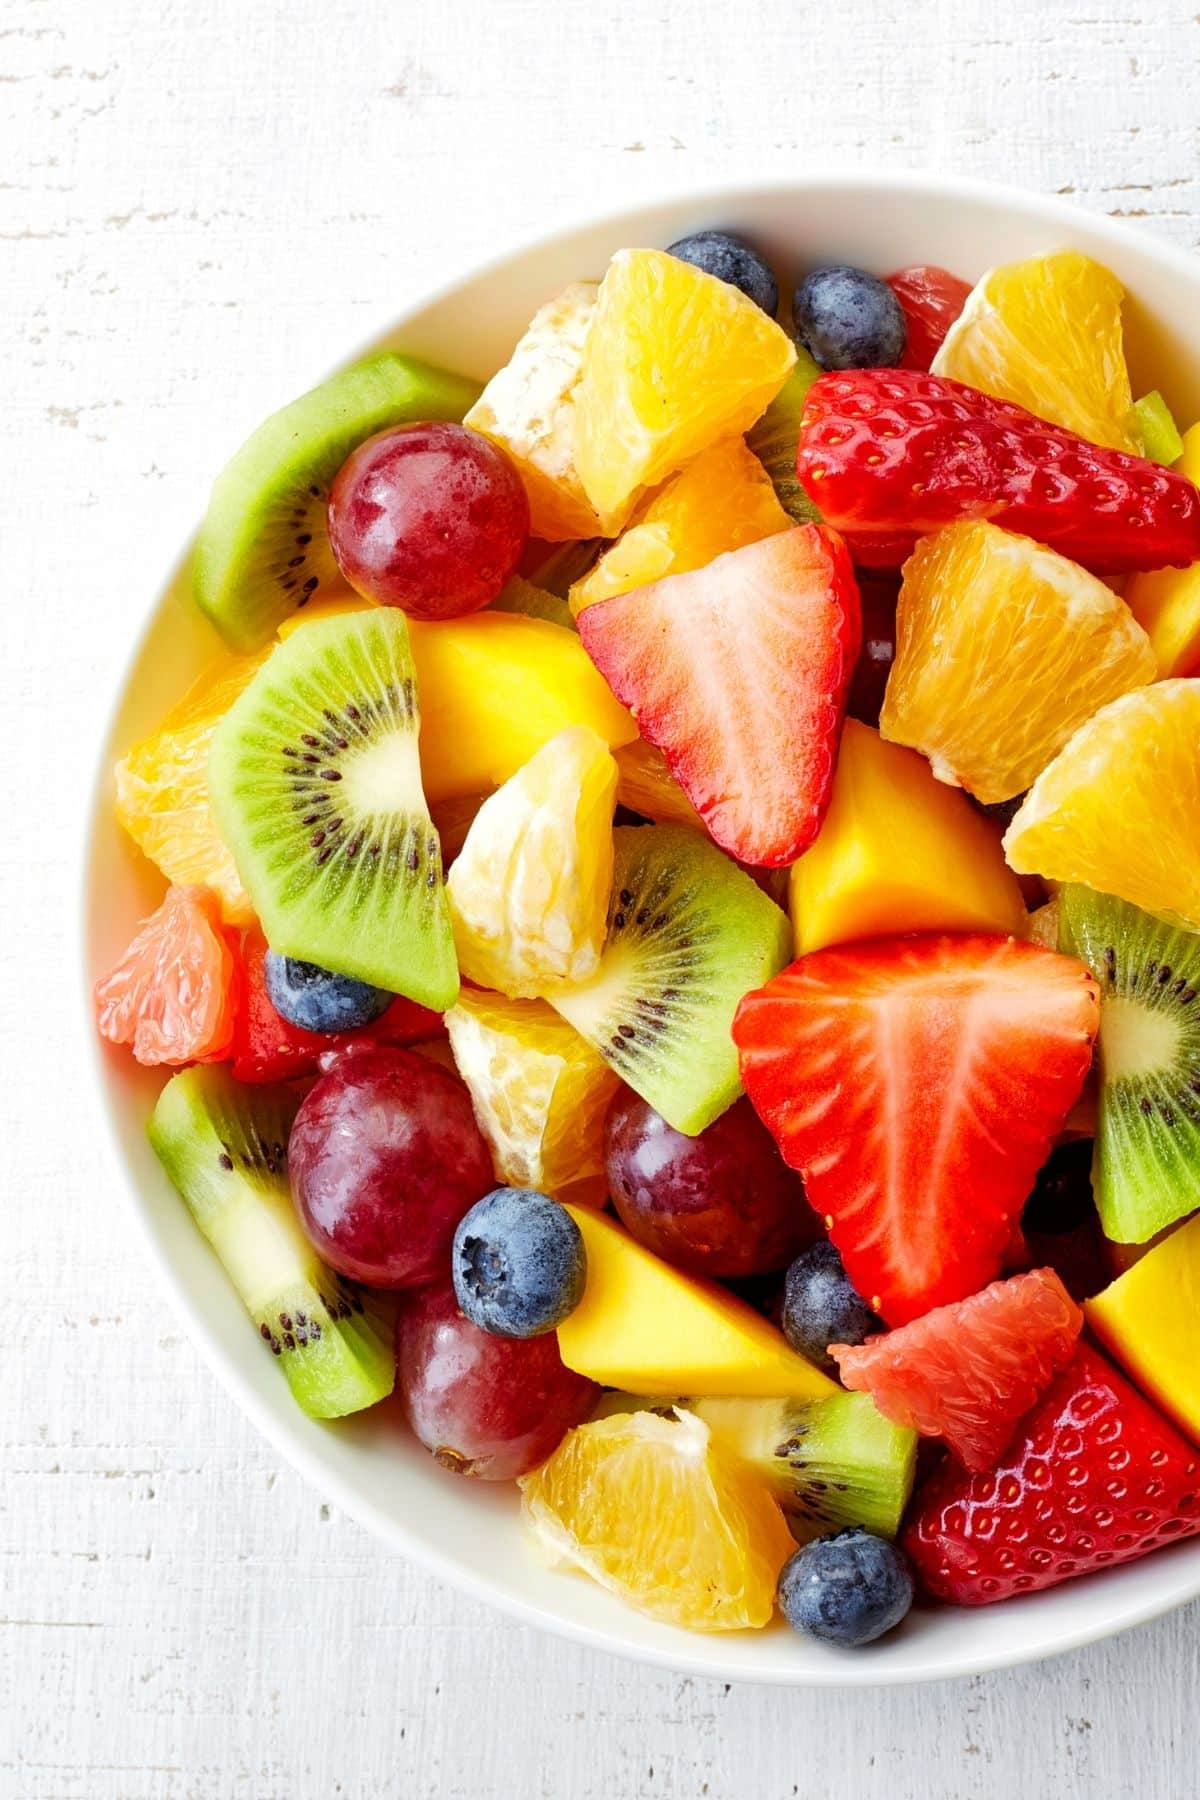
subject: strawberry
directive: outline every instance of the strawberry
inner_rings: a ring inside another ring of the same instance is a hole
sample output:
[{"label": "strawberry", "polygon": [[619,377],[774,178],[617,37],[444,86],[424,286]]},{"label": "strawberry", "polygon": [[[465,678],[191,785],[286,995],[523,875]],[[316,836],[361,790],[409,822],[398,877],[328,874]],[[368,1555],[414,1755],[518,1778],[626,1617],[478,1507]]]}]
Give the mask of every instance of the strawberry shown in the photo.
[{"label": "strawberry", "polygon": [[1101,1567],[1132,1560],[1161,1545],[1200,1533],[1200,1454],[1092,1347],[1084,1343],[1026,1418],[999,1467],[987,1474],[967,1474],[947,1459],[918,1492],[902,1542],[927,1593],[961,1605],[980,1605],[1051,1585]]},{"label": "strawberry", "polygon": [[1098,984],[1083,963],[1024,941],[982,934],[913,936],[848,944],[808,954],[741,1001],[733,1026],[743,1084],[790,1166],[802,1172],[813,1208],[824,1217],[854,1287],[889,1324],[897,1326],[974,1292],[998,1274],[1024,1201],[1088,1073],[1098,1020]]},{"label": "strawberry", "polygon": [[1010,530],[1034,538],[1100,574],[1189,565],[1200,559],[1200,494],[1191,481],[1144,459],[1099,447],[1016,406],[945,378],[902,368],[827,373],[815,382],[806,397],[797,456],[798,479],[827,522],[845,534],[855,561],[867,566],[892,566],[917,537],[963,519],[990,519]]},{"label": "strawberry", "polygon": [[904,312],[907,330],[906,343],[900,366],[907,369],[928,370],[950,327],[958,318],[971,291],[970,285],[941,267],[917,264],[886,277]]},{"label": "strawberry", "polygon": [[644,738],[664,751],[672,772],[719,845],[746,863],[774,868],[792,863],[814,839],[828,805],[848,686],[860,645],[859,597],[849,558],[839,537],[821,526],[809,523],[728,552],[702,567],[592,605],[578,616],[583,644],[617,696],[635,713]]}]

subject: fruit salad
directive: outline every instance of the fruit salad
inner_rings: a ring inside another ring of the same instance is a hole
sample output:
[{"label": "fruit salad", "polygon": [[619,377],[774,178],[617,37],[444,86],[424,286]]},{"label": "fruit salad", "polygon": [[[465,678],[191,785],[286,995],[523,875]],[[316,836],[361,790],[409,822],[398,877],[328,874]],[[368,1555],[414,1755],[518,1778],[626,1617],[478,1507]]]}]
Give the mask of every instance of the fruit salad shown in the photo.
[{"label": "fruit salad", "polygon": [[887,273],[816,261],[786,303],[759,247],[717,228],[663,247],[626,247],[545,301],[486,386],[388,350],[341,372],[263,423],[218,477],[194,557],[194,602],[214,627],[211,665],[115,767],[115,816],[166,889],[94,991],[99,1034],[166,1077],[147,1128],[164,1170],[247,1309],[246,1326],[306,1414],[335,1421],[399,1395],[387,1416],[455,1480],[509,1483],[533,1544],[653,1617],[699,1631],[790,1629],[837,1648],[869,1645],[921,1606],[991,1605],[1109,1568],[1200,1533],[1200,458],[1200,426],[1130,387],[1117,278],[1070,248],[988,270],[976,284],[925,264]]}]

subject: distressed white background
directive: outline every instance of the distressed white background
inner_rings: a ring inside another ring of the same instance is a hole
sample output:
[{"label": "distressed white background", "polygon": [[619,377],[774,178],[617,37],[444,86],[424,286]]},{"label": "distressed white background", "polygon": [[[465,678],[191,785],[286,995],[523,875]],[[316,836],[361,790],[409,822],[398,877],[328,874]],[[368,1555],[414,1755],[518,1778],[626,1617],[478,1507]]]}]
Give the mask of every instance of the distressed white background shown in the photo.
[{"label": "distressed white background", "polygon": [[382,1551],[277,1462],[216,1387],[157,1294],[98,1150],[80,1129],[73,866],[80,808],[104,706],[158,576],[202,509],[207,480],[263,409],[292,396],[427,283],[564,213],[734,171],[782,172],[833,160],[933,167],[1009,178],[1121,217],[1190,248],[1200,239],[1197,127],[1200,21],[1187,0],[715,0],[0,0],[0,736],[5,805],[0,986],[4,1126],[0,1144],[0,1792],[6,1800],[320,1799],[385,1795],[456,1800],[627,1800],[708,1795],[717,1800],[991,1800],[1060,1794],[1181,1800],[1200,1789],[1195,1733],[1200,1609],[1028,1672],[915,1691],[829,1696],[736,1689],[653,1674],[533,1636],[451,1593]]}]

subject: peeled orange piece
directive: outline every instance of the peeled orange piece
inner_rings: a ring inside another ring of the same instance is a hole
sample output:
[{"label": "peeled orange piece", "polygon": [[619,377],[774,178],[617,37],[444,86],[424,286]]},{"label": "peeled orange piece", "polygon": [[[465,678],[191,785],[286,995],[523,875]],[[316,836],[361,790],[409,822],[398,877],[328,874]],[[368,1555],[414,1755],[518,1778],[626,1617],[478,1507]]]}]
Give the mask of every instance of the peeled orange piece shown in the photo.
[{"label": "peeled orange piece", "polygon": [[183,885],[204,883],[218,895],[225,918],[232,922],[246,922],[254,915],[231,854],[219,834],[209,805],[207,771],[209,745],[214,727],[248,683],[263,661],[262,655],[224,659],[201,675],[152,736],[136,744],[115,764],[115,812],[119,823],[168,879]]},{"label": "peeled orange piece", "polygon": [[574,393],[576,467],[589,501],[601,515],[614,513],[721,438],[743,435],[779,390],[796,360],[795,348],[782,329],[736,288],[660,250],[626,249],[616,253],[602,282],[584,349],[581,377]]},{"label": "peeled orange piece", "polygon": [[141,923],[117,965],[95,985],[94,998],[99,1033],[111,1042],[130,1046],[136,1059],[147,1066],[219,1059],[231,1048],[236,1015],[237,985],[235,958],[222,932],[216,896],[204,887],[172,887],[155,913]]},{"label": "peeled orange piece", "polygon": [[563,983],[586,980],[597,968],[604,942],[613,865],[612,819],[617,785],[617,767],[603,739],[585,725],[561,730],[481,805],[450,871],[447,888],[460,971],[469,981],[514,997],[539,996]]},{"label": "peeled orange piece", "polygon": [[765,1487],[711,1441],[708,1427],[692,1412],[638,1412],[596,1420],[571,1430],[548,1461],[521,1481],[524,1516],[546,1554],[580,1569],[649,1616],[695,1630],[718,1631],[764,1627],[772,1617],[779,1569],[796,1547],[779,1508]]},{"label": "peeled orange piece", "polygon": [[510,1185],[536,1189],[560,1200],[583,1205],[604,1205],[607,1195],[603,1144],[605,1114],[622,1083],[598,1053],[545,1002],[534,999],[513,999],[464,987],[445,1020],[457,1069],[471,1093],[477,1120],[490,1146],[497,1179]]},{"label": "peeled orange piece", "polygon": [[590,572],[571,589],[570,602],[574,614],[593,603],[653,582],[667,575],[700,568],[725,552],[791,527],[792,521],[778,500],[766,469],[740,438],[730,438],[701,453],[644,501],[627,529]]},{"label": "peeled orange piece", "polygon": [[1140,455],[1141,441],[1131,412],[1132,396],[1124,352],[1121,311],[1124,289],[1110,270],[1080,252],[1064,251],[993,268],[980,279],[933,361],[933,372],[1018,404],[1039,417],[1068,428],[1092,442]]},{"label": "peeled orange piece", "polygon": [[1063,882],[1078,882],[1199,931],[1200,925],[1200,680],[1172,679],[1119,697],[1084,723],[1033,786],[1005,836],[1005,849],[1012,868]]},{"label": "peeled orange piece", "polygon": [[1155,679],[1156,663],[1149,641],[1121,598],[1101,581],[1052,550],[986,522],[962,522],[921,540],[905,565],[897,613],[896,652],[879,721],[883,738],[921,750],[940,780],[964,787],[984,803],[1000,802],[1024,792],[1079,725],[1110,698]]},{"label": "peeled orange piece", "polygon": [[705,829],[699,815],[672,774],[663,752],[639,736],[631,743],[618,747],[613,753],[618,769],[617,801],[629,810],[658,823],[674,822]]}]

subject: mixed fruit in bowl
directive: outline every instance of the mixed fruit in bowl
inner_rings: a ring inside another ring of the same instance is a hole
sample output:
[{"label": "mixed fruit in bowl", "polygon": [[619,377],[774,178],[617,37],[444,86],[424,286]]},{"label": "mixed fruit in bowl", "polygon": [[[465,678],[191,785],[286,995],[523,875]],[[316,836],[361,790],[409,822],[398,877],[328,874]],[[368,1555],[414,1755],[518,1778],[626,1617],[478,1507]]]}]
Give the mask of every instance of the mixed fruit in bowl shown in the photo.
[{"label": "mixed fruit in bowl", "polygon": [[548,300],[485,388],[390,351],[345,370],[264,423],[219,476],[194,560],[194,597],[227,649],[114,772],[117,818],[170,885],[94,993],[100,1034],[169,1074],[149,1122],[150,1141],[304,1411],[332,1421],[398,1395],[407,1427],[453,1478],[516,1482],[532,1541],[653,1616],[704,1631],[788,1625],[833,1645],[864,1645],[900,1624],[913,1602],[984,1605],[1099,1571],[1200,1532],[1200,495],[1200,424],[1180,437],[1162,396],[1131,393],[1115,277],[1070,249],[991,270],[973,288],[942,269],[812,268],[780,325],[777,279],[755,246],[710,230],[661,249],[630,248]]}]

